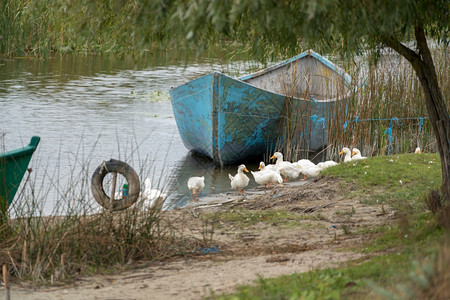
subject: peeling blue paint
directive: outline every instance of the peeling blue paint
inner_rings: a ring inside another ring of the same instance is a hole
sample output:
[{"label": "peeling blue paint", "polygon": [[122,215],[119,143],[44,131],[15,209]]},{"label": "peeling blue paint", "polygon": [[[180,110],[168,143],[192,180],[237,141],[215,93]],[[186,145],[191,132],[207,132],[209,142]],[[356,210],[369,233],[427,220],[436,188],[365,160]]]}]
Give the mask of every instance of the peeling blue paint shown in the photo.
[{"label": "peeling blue paint", "polygon": [[[170,90],[173,111],[182,140],[187,149],[203,154],[214,160],[217,165],[238,163],[251,156],[260,156],[273,147],[279,135],[279,129],[281,118],[287,99],[284,95],[257,88],[242,81],[248,79],[293,62],[308,55],[314,57],[330,68],[344,77],[346,81],[351,80],[347,74],[326,59],[310,50],[265,70],[235,79],[219,72],[214,72],[191,81],[185,84]],[[304,135],[311,134],[311,146],[320,147],[326,143],[326,120],[324,116],[325,110],[334,108],[334,103],[288,98],[293,102],[294,111],[299,110],[301,120],[307,118]],[[310,115],[303,115],[303,111],[307,111]]]}]

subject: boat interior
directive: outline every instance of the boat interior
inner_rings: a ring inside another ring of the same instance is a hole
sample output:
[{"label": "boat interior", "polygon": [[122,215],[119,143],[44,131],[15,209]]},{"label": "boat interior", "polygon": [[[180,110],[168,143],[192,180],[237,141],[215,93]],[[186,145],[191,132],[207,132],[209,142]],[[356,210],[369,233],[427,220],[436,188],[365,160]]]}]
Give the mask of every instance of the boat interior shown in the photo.
[{"label": "boat interior", "polygon": [[343,77],[318,60],[310,56],[308,56],[284,66],[264,72],[245,80],[245,82],[259,88],[290,97],[308,100],[327,102],[342,99],[348,96],[349,89]]}]

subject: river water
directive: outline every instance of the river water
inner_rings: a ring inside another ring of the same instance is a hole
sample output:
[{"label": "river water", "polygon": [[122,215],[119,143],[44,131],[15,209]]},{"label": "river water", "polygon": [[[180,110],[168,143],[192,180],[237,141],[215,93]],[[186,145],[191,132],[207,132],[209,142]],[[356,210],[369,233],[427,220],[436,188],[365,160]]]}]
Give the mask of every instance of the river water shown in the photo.
[{"label": "river water", "polygon": [[[191,198],[186,182],[190,176],[205,176],[206,186],[200,196],[232,191],[227,173],[236,174],[236,166],[217,168],[209,161],[193,155],[185,148],[179,136],[169,97],[169,89],[215,70],[229,74],[241,72],[248,62],[229,62],[219,59],[204,58],[185,64],[184,60],[177,60],[155,57],[140,60],[95,56],[64,56],[45,60],[24,58],[0,60],[0,141],[1,151],[7,151],[26,146],[33,135],[41,136],[41,141],[29,165],[33,170],[30,175],[31,188],[25,187],[44,214],[61,213],[61,203],[88,202],[92,204],[93,200],[90,190],[90,177],[99,164],[112,158],[127,162],[137,171],[142,184],[146,177],[151,178],[154,186],[169,195],[165,207],[184,206]],[[250,188],[255,187],[255,183],[251,181]],[[248,169],[257,169],[252,164]],[[19,200],[28,198],[16,196]]]}]

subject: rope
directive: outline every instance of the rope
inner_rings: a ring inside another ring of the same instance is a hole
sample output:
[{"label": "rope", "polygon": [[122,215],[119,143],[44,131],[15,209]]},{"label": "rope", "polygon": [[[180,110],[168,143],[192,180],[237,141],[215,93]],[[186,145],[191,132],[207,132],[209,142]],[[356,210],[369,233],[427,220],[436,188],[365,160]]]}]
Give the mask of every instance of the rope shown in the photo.
[{"label": "rope", "polygon": [[430,119],[427,117],[416,117],[396,118],[398,117],[390,118],[384,118],[374,119],[376,118],[370,119],[359,119],[357,115],[354,120],[349,120],[344,122],[343,129],[344,127],[344,132],[346,132],[346,129],[350,123],[354,122],[356,123],[370,121],[390,121],[389,129],[390,128],[392,129],[393,122],[395,121],[398,126],[401,126],[401,120],[418,120],[420,121],[416,124],[419,126],[419,132],[421,132],[424,118],[425,119]]},{"label": "rope", "polygon": [[[359,122],[384,121],[390,121],[389,128],[384,132],[389,134],[392,139],[392,126],[394,121],[398,126],[401,126],[401,120],[418,120],[417,126],[419,126],[419,134],[422,130],[423,125],[425,119],[429,119],[429,117],[411,117],[399,118],[395,117],[391,118],[379,118],[361,119],[356,115],[355,118],[351,120],[346,120],[343,125],[344,133],[352,122],[353,123],[359,124]],[[263,119],[277,119],[280,117],[271,117],[266,115],[246,114],[239,113],[233,112],[222,112],[225,114],[230,114],[242,116],[247,117],[260,117]],[[310,118],[313,123],[321,123],[324,130],[326,126],[326,118],[323,117],[319,118],[316,114],[309,116],[303,116],[303,118]],[[298,121],[298,119],[287,118],[285,117],[288,121]]]}]

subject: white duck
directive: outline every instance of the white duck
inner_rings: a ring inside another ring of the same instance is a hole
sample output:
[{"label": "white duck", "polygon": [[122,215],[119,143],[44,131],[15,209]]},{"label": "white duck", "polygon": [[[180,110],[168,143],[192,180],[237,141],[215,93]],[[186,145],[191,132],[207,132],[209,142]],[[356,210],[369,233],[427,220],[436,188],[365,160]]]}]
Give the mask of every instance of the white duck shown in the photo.
[{"label": "white duck", "polygon": [[343,155],[341,154],[345,153],[344,162],[348,162],[352,160],[352,154],[349,148],[345,147],[340,151],[339,155]]},{"label": "white duck", "polygon": [[276,151],[270,159],[276,158],[277,160],[275,165],[276,165],[281,175],[282,174],[285,178],[285,182],[289,181],[289,178],[296,178],[299,176],[300,172],[299,168],[294,165],[290,162],[286,161],[283,161],[283,157],[282,153]]},{"label": "white duck", "polygon": [[361,154],[360,150],[356,148],[353,148],[352,151],[352,160],[360,160],[365,159],[368,157],[363,157]]},{"label": "white duck", "polygon": [[279,174],[280,172],[276,164],[271,164],[265,165],[263,162],[264,166],[264,170],[271,170],[277,172]]},{"label": "white duck", "polygon": [[329,167],[331,167],[337,165],[338,165],[338,163],[334,161],[330,160],[327,161],[321,162],[320,162],[316,165],[318,166],[323,170],[324,170]]},{"label": "white duck", "polygon": [[415,150],[416,155],[417,154],[420,154],[421,152],[420,146],[419,148],[418,146]]},{"label": "white duck", "polygon": [[260,162],[259,168],[257,169],[261,170],[256,172],[251,171],[252,174],[256,182],[261,185],[268,186],[272,186],[269,184],[273,183],[277,183],[278,182],[282,187],[283,185],[283,180],[281,176],[278,172],[266,168],[264,162]]},{"label": "white duck", "polygon": [[301,159],[298,161],[293,163],[293,165],[297,166],[298,167],[313,167],[317,165],[315,164],[308,159]]},{"label": "white duck", "polygon": [[117,191],[116,193],[115,191],[114,198],[116,200],[121,200],[123,197],[123,192],[121,191]]},{"label": "white duck", "polygon": [[244,192],[244,188],[248,185],[249,181],[249,177],[242,172],[246,171],[244,172],[249,172],[244,164],[240,164],[242,165],[239,165],[237,174],[233,177],[230,173],[229,176],[230,181],[231,179],[231,183],[230,183],[232,188],[237,190],[238,193],[242,193]]},{"label": "white duck", "polygon": [[197,197],[200,191],[204,188],[205,184],[204,180],[204,176],[199,177],[193,176],[195,177],[190,177],[187,183],[188,188],[192,191],[192,194],[193,198]]},{"label": "white duck", "polygon": [[144,182],[144,186],[145,186],[144,190],[141,195],[141,199],[143,207],[147,209],[151,209],[156,208],[161,209],[164,202],[167,196],[166,194],[156,189],[152,189],[151,184],[151,180],[150,178],[146,178]]},{"label": "white duck", "polygon": [[319,166],[315,165],[314,166],[306,167],[301,167],[300,172],[304,175],[303,181],[308,179],[308,177],[317,177],[322,170],[323,169]]}]

